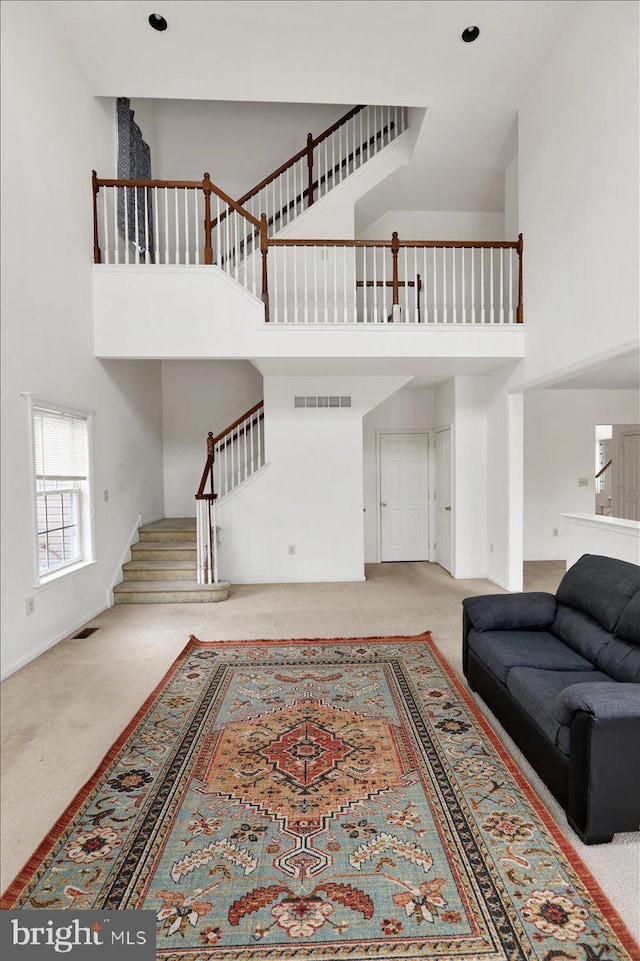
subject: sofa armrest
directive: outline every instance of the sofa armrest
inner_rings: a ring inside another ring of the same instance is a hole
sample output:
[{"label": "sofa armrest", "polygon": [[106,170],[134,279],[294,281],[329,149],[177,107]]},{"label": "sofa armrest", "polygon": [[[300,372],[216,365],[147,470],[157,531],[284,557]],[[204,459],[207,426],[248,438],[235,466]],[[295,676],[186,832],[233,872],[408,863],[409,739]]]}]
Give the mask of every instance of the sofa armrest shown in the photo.
[{"label": "sofa armrest", "polygon": [[640,719],[640,684],[632,683],[620,683],[613,681],[609,682],[580,683],[566,687],[556,698],[553,711],[562,725],[571,725],[576,712],[581,711],[591,715],[600,720],[632,718]]},{"label": "sofa armrest", "polygon": [[556,600],[554,594],[539,592],[526,593],[486,595],[467,598],[462,601],[465,614],[472,627],[478,631],[542,629],[549,627],[556,618]]}]

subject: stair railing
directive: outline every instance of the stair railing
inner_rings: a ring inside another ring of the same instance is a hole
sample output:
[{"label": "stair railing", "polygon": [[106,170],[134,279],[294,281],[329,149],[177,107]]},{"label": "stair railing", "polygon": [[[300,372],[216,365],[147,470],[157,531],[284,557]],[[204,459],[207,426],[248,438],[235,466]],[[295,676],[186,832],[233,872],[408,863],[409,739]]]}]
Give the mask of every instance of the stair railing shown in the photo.
[{"label": "stair railing", "polygon": [[305,145],[279,167],[239,198],[238,202],[256,216],[266,211],[269,233],[273,234],[283,228],[301,212],[337,185],[408,128],[407,109],[403,107],[356,105],[316,137],[309,133]]},{"label": "stair railing", "polygon": [[196,507],[197,555],[198,584],[218,583],[216,504],[219,496],[225,497],[265,466],[264,428],[264,402],[260,401],[217,435],[210,431],[207,437],[207,455],[199,486],[195,495]]},{"label": "stair railing", "polygon": [[484,242],[415,240],[401,241],[395,231],[391,240],[316,240],[267,238],[263,274],[270,294],[265,299],[265,320],[280,324],[375,324],[387,322],[436,325],[514,325],[523,323],[522,233],[517,241],[488,241]]}]

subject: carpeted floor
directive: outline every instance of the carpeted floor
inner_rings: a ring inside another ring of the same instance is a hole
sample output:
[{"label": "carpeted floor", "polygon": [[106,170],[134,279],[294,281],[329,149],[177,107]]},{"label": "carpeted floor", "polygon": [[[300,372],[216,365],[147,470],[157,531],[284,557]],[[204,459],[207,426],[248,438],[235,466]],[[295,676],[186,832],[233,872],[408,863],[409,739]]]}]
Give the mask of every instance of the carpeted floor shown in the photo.
[{"label": "carpeted floor", "polygon": [[[66,640],[8,679],[3,686],[3,822],[2,887],[8,884],[85,781],[184,646],[189,634],[222,639],[413,634],[427,629],[452,667],[460,674],[460,599],[472,593],[493,593],[497,589],[487,581],[455,581],[435,565],[419,564],[371,565],[365,584],[237,586],[229,602],[213,605],[122,606],[109,610],[90,623],[101,628],[88,640]],[[527,777],[636,937],[639,931],[640,839],[638,835],[617,836],[613,844],[587,848],[572,834],[556,804],[494,720],[485,712]],[[562,573],[562,564],[527,565],[526,586],[532,590],[554,589]]]}]

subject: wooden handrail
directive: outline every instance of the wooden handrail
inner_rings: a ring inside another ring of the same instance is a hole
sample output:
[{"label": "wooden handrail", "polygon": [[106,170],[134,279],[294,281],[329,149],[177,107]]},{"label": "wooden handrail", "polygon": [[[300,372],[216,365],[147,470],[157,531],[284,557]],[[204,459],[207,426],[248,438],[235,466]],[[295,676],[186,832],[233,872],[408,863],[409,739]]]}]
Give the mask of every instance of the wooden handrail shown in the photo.
[{"label": "wooden handrail", "polygon": [[264,401],[261,400],[217,435],[213,436],[211,431],[209,435],[212,439],[214,447],[229,433],[233,431],[237,427],[245,420],[249,418],[264,406]]},{"label": "wooden handrail", "polygon": [[242,204],[257,194],[257,193],[301,159],[308,155],[309,149],[313,150],[320,143],[347,122],[360,111],[364,109],[365,105],[359,105],[349,110],[346,114],[316,137],[308,136],[306,145],[255,186],[248,191],[237,201]]},{"label": "wooden handrail", "polygon": [[[291,239],[269,238],[269,246],[322,246],[345,247],[383,247],[392,248],[393,240],[340,240],[318,239]],[[456,241],[408,240],[398,242],[399,247],[452,248],[497,249],[519,249],[519,242],[493,241],[482,242],[478,241]]]},{"label": "wooden handrail", "polygon": [[600,478],[607,470],[612,464],[613,460],[612,457],[601,469],[598,473],[595,474],[595,478],[596,480]]},{"label": "wooden handrail", "polygon": [[249,421],[244,428],[237,428],[226,435],[228,439],[219,441],[216,445],[218,452],[222,451],[237,439],[243,436],[251,430],[264,419],[264,412],[260,411],[253,419]]}]

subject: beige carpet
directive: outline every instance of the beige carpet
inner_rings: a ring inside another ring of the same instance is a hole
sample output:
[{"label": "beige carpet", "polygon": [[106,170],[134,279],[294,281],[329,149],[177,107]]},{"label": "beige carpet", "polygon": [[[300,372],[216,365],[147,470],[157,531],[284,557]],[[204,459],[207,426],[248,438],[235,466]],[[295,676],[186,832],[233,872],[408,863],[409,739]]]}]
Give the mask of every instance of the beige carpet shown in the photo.
[{"label": "beige carpet", "polygon": [[[427,629],[455,670],[461,672],[461,599],[470,594],[496,592],[498,588],[486,581],[455,581],[436,565],[407,563],[369,566],[365,583],[234,587],[231,600],[220,604],[116,606],[89,623],[101,629],[87,640],[66,640],[6,680],[2,686],[2,817],[3,823],[2,888],[6,887],[71,800],[192,635],[208,640],[219,639],[359,636],[416,633]],[[586,848],[569,829],[561,810],[490,714],[484,710],[515,759],[637,939],[640,933],[640,834],[618,836],[608,845]],[[563,564],[541,562],[525,565],[526,590],[554,590],[563,572]]]}]

